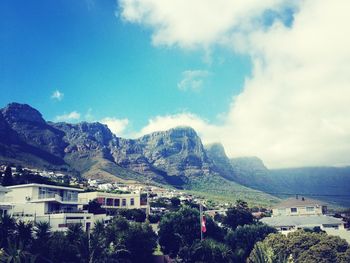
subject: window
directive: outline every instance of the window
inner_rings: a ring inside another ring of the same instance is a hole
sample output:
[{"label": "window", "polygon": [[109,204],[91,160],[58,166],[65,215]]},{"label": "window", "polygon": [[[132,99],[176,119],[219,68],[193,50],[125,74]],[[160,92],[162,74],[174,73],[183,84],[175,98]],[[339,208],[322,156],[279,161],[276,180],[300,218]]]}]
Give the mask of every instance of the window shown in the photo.
[{"label": "window", "polygon": [[126,206],[126,199],[122,199],[122,206]]},{"label": "window", "polygon": [[291,208],[291,213],[296,213],[297,212],[297,208]]},{"label": "window", "polygon": [[107,198],[106,205],[109,206],[113,206],[113,199],[111,198]]},{"label": "window", "polygon": [[114,199],[114,206],[119,207],[120,205],[120,199]]},{"label": "window", "polygon": [[135,205],[134,198],[131,198],[130,201],[130,205],[133,206]]},{"label": "window", "polygon": [[313,212],[314,211],[314,207],[306,207],[306,211],[309,212]]}]

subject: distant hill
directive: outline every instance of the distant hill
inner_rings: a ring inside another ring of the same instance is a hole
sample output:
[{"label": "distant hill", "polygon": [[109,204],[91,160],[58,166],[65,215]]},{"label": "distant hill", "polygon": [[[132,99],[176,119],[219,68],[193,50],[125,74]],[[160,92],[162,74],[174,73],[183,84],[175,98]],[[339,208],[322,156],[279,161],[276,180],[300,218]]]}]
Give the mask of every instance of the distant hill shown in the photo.
[{"label": "distant hill", "polygon": [[297,168],[275,169],[268,170],[260,159],[255,158],[236,158],[230,160],[235,173],[235,181],[248,187],[270,193],[281,198],[286,198],[296,194],[308,196],[328,202],[335,205],[350,207],[350,167],[311,167]]}]

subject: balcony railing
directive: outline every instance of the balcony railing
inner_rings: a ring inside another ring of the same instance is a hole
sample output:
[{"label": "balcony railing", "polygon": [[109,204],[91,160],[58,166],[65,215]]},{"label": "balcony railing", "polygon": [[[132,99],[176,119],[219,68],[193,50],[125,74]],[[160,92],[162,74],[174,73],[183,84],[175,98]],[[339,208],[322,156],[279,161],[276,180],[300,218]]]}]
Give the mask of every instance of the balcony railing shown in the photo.
[{"label": "balcony railing", "polygon": [[48,193],[50,194],[39,194],[38,198],[41,199],[54,199],[59,202],[77,202],[78,200],[78,198],[76,197],[71,198],[63,197],[57,194],[53,193]]},{"label": "balcony railing", "polygon": [[47,214],[66,214],[70,213],[68,214],[73,214],[77,213],[82,214],[87,213],[87,211],[79,210],[67,210],[64,209],[60,210],[56,210],[44,213]]}]

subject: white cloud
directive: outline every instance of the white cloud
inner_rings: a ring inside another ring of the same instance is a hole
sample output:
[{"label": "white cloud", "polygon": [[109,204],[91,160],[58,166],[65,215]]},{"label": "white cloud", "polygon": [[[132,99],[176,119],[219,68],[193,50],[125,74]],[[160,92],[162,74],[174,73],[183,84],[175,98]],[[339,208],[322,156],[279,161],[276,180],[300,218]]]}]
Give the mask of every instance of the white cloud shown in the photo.
[{"label": "white cloud", "polygon": [[58,100],[56,101],[61,101],[63,99],[64,95],[63,93],[58,90],[56,90],[52,93],[51,98],[51,99]]},{"label": "white cloud", "polygon": [[65,114],[57,116],[55,117],[56,121],[63,122],[65,122],[76,121],[80,119],[81,114],[76,111],[72,111],[72,112]]},{"label": "white cloud", "polygon": [[119,136],[123,136],[123,133],[127,127],[129,123],[129,120],[127,119],[120,119],[109,117],[103,118],[100,122],[107,125],[110,130],[116,135]]},{"label": "white cloud", "polygon": [[228,33],[246,26],[248,22],[254,19],[267,9],[278,8],[282,0],[237,0],[233,1],[223,0],[145,0],[120,0],[121,16],[125,21],[136,23],[148,26],[153,30],[152,40],[155,45],[176,45],[186,48],[204,47],[221,41]]},{"label": "white cloud", "polygon": [[182,79],[177,85],[180,90],[185,91],[189,90],[194,91],[199,91],[202,87],[204,82],[204,78],[205,78],[210,74],[208,71],[204,70],[187,70],[183,72],[182,73]]},{"label": "white cloud", "polygon": [[125,0],[120,2],[123,9],[122,14],[125,20],[151,27],[153,31],[153,42],[158,45],[176,45],[184,48],[201,46],[206,47],[219,44],[229,46],[235,52],[239,52],[251,56],[253,68],[252,75],[246,79],[242,93],[234,98],[223,125],[214,126],[196,116],[189,114],[158,117],[151,120],[141,133],[162,129],[176,125],[191,125],[201,133],[208,142],[216,138],[224,144],[227,152],[231,156],[256,155],[262,158],[271,167],[278,167],[312,165],[330,165],[349,164],[350,142],[350,26],[350,17],[348,13],[350,2],[346,0],[328,1],[316,1],[312,0],[294,1],[298,6],[298,11],[294,16],[294,21],[290,28],[277,21],[269,28],[257,24],[255,20],[264,10],[271,9],[278,10],[282,1],[224,1],[198,0],[168,1],[164,0],[130,1]]}]

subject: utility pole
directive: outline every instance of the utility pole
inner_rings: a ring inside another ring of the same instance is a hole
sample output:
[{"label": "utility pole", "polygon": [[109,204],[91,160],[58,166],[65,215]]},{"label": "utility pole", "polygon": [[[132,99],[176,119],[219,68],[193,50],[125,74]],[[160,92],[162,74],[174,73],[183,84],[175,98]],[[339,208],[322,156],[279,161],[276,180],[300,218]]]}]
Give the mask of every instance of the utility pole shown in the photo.
[{"label": "utility pole", "polygon": [[199,209],[200,207],[199,211],[200,209],[200,214],[199,218],[200,222],[200,233],[201,241],[203,240],[203,236],[202,225],[203,221],[202,223],[202,217],[203,211],[202,204],[200,201]]}]

